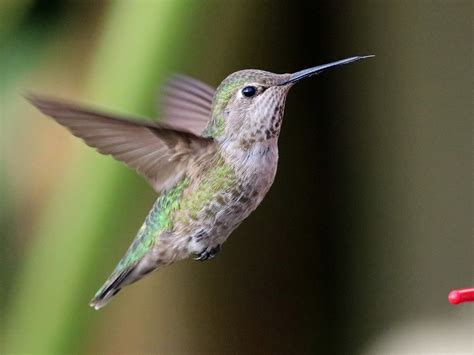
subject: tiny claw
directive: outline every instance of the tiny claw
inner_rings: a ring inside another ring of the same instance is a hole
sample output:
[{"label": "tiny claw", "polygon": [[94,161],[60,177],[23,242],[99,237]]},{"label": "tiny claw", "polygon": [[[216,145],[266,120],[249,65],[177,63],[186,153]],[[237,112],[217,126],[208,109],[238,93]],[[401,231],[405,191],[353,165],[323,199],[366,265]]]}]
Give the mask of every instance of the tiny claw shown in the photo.
[{"label": "tiny claw", "polygon": [[202,251],[201,253],[197,254],[197,257],[193,259],[195,260],[198,261],[205,261],[209,259],[214,257],[220,250],[220,244],[215,247],[208,249],[207,248]]},{"label": "tiny claw", "polygon": [[195,255],[197,255],[194,259],[194,260],[199,261],[204,261],[208,259],[209,257],[207,252],[205,251],[203,252],[202,252],[198,254]]}]

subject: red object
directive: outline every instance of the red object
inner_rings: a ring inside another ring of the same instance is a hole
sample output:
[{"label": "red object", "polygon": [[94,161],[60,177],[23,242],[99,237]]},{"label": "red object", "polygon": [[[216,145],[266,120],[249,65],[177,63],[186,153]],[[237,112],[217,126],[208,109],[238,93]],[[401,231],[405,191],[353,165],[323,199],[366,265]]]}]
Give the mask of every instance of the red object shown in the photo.
[{"label": "red object", "polygon": [[474,288],[466,288],[464,289],[454,290],[449,293],[448,298],[449,302],[456,305],[457,304],[465,302],[470,302],[474,301]]}]

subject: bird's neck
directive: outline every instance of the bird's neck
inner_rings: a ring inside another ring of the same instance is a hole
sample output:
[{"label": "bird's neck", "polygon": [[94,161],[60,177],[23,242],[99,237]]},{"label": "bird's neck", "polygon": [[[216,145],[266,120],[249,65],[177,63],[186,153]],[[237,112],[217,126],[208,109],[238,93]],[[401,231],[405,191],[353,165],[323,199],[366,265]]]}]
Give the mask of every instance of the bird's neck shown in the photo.
[{"label": "bird's neck", "polygon": [[230,164],[241,178],[247,178],[258,177],[259,174],[274,175],[278,159],[278,154],[277,137],[269,139],[254,142],[251,144],[242,144],[242,142],[238,140],[225,140],[220,143],[220,151],[221,155],[227,164]]}]

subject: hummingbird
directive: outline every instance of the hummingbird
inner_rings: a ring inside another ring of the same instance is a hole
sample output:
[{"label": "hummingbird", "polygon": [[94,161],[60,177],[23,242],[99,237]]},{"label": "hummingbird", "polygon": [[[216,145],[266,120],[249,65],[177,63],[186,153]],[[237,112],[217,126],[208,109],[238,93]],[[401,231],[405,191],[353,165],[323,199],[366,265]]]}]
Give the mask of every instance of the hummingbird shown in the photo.
[{"label": "hummingbird", "polygon": [[203,261],[215,256],[234,229],[257,208],[273,183],[277,169],[278,155],[278,141],[287,94],[293,85],[303,79],[320,73],[328,69],[371,57],[373,55],[352,57],[298,71],[291,74],[277,74],[260,70],[241,70],[228,75],[216,89],[198,80],[182,75],[172,77],[163,87],[159,121],[111,114],[75,104],[32,94],[25,96],[36,108],[65,127],[74,135],[83,139],[86,144],[124,163],[142,175],[159,195],[132,243],[109,277],[90,302],[91,307],[99,309],[108,303],[122,288],[139,280],[151,272],[194,255],[196,260]]}]

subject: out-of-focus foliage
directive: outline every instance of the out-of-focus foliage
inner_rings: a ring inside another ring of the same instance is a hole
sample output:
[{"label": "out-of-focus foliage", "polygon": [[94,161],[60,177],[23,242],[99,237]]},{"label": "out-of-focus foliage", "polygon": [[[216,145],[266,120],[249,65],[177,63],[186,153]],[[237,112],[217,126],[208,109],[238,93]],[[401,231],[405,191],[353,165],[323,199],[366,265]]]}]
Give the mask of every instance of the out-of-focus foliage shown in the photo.
[{"label": "out-of-focus foliage", "polygon": [[[337,2],[142,0],[93,2],[4,0],[0,2],[0,228],[0,353],[146,353],[169,354],[218,353],[379,353],[404,350],[404,343],[417,341],[416,351],[472,352],[472,306],[451,307],[446,299],[449,289],[473,284],[472,205],[472,4],[468,1],[436,2],[355,1]],[[216,86],[228,73],[245,68],[258,68],[278,72],[288,72],[357,54],[376,54],[376,58],[332,71],[298,84],[289,95],[280,145],[280,168],[273,188],[259,209],[235,231],[218,256],[207,263],[183,262],[163,270],[122,292],[109,306],[96,313],[86,304],[121,257],[156,196],[143,180],[118,162],[98,154],[29,106],[20,94],[28,90],[84,102],[118,112],[154,116],[158,85],[172,72],[184,72]]]}]

